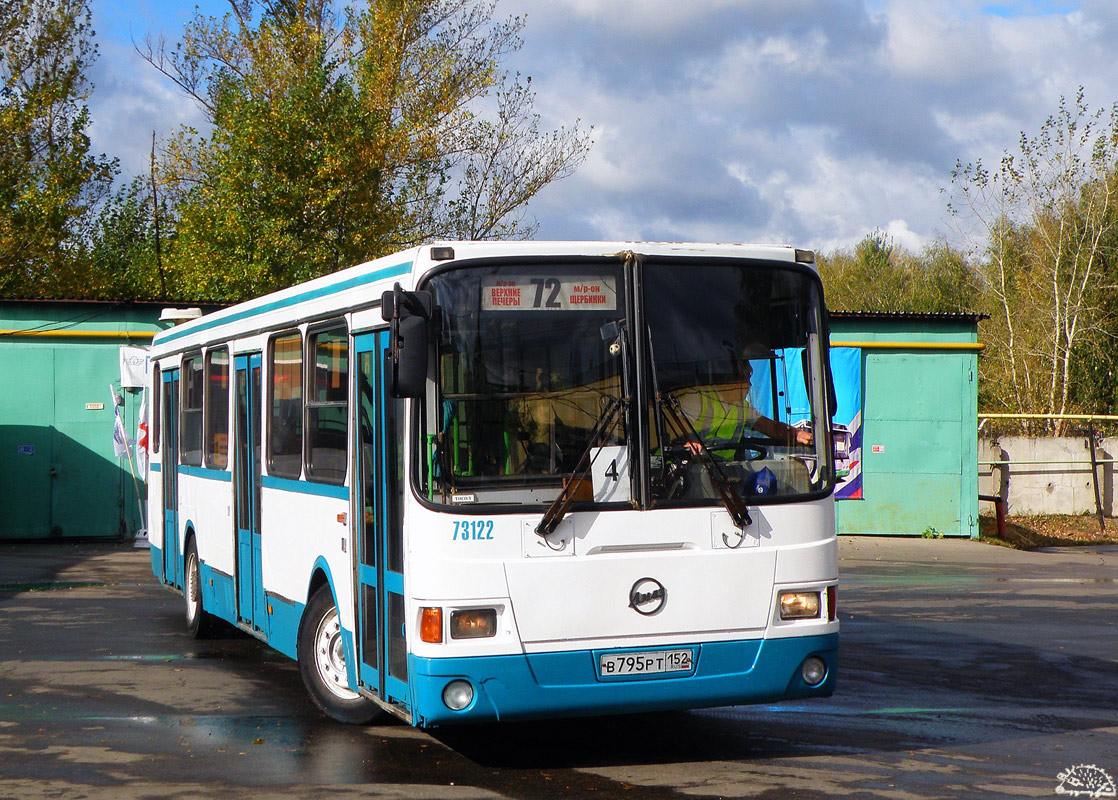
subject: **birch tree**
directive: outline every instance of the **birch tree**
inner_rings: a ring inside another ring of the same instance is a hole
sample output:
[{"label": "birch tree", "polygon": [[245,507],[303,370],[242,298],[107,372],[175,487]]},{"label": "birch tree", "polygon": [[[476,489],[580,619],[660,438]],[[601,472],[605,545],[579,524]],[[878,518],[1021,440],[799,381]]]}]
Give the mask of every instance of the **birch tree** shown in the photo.
[{"label": "birch tree", "polygon": [[[1118,219],[1118,108],[1090,110],[1080,89],[1072,105],[1061,99],[1057,113],[1048,118],[1034,137],[1022,132],[1016,153],[1005,152],[997,168],[989,169],[980,162],[957,166],[953,174],[954,194],[951,209],[966,224],[977,225],[985,244],[977,262],[993,305],[991,325],[985,330],[989,351],[984,361],[985,396],[1001,410],[1013,413],[1070,414],[1074,397],[1072,378],[1077,355],[1090,351],[1086,344],[1105,334],[1103,292],[1112,289],[1107,271],[1107,245]],[[1047,429],[1060,433],[1064,426],[1054,421]]]}]

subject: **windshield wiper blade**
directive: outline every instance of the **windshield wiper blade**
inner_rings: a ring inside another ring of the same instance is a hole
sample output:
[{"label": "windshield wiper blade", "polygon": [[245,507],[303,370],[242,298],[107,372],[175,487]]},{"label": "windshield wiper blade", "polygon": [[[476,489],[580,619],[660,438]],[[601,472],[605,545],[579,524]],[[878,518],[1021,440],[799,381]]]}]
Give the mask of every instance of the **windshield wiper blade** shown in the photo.
[{"label": "windshield wiper blade", "polygon": [[584,481],[593,461],[591,457],[592,451],[616,426],[621,417],[620,411],[628,405],[628,397],[614,397],[601,414],[597,424],[569,479],[543,516],[535,531],[540,537],[545,537],[555,531],[571,505],[575,489]]},{"label": "windshield wiper blade", "polygon": [[753,523],[745,502],[732,488],[727,477],[709,451],[706,443],[693,426],[683,411],[677,398],[670,393],[658,394],[658,399],[664,409],[668,412],[678,429],[688,436],[698,445],[697,454],[700,462],[707,471],[715,488],[718,492],[723,505],[729,513],[736,527],[742,529]]}]

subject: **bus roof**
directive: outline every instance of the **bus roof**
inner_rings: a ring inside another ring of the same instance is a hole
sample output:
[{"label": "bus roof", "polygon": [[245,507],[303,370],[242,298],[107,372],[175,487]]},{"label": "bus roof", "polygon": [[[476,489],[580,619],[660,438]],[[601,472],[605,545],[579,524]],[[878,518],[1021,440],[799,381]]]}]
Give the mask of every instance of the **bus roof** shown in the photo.
[{"label": "bus roof", "polygon": [[565,257],[580,258],[607,257],[630,251],[651,256],[676,257],[714,257],[796,262],[814,265],[814,254],[787,245],[598,241],[439,241],[413,248],[360,264],[226,308],[160,332],[154,338],[152,346],[154,357],[202,345],[216,338],[227,339],[292,323],[294,306],[300,306],[294,319],[303,320],[336,316],[369,304],[370,293],[379,300],[379,294],[398,282],[406,288],[413,288],[423,275],[433,268],[460,261],[507,257]]}]

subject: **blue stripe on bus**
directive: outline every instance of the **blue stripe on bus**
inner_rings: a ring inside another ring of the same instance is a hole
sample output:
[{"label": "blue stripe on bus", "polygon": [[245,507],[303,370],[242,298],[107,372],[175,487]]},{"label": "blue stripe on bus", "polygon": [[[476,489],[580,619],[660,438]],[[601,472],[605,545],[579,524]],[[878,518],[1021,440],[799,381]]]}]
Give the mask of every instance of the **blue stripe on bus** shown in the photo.
[{"label": "blue stripe on bus", "polygon": [[302,292],[290,297],[280,299],[251,308],[229,314],[210,320],[204,318],[197,323],[157,334],[157,339],[160,344],[168,342],[226,324],[237,322],[303,302],[318,299],[388,278],[407,274],[413,267],[413,262],[409,261],[400,264],[384,268],[371,273],[356,276],[340,282]]},{"label": "blue stripe on bus", "polygon": [[149,543],[152,571],[157,580],[162,578],[163,560],[163,552],[161,547]]},{"label": "blue stripe on bus", "polygon": [[232,478],[232,474],[230,471],[199,467],[179,465],[178,470],[179,474],[211,480],[226,482],[231,482]]},{"label": "blue stripe on bus", "polygon": [[208,612],[235,626],[237,618],[235,588],[232,576],[214,568],[203,562],[199,563],[203,608]]},{"label": "blue stripe on bus", "polygon": [[310,482],[306,481],[268,476],[261,476],[261,485],[266,488],[301,494],[328,497],[344,500],[349,500],[349,488],[345,486]]},{"label": "blue stripe on bus", "polygon": [[148,466],[149,472],[161,472],[161,462],[149,462]]},{"label": "blue stripe on bus", "polygon": [[[413,694],[412,712],[414,724],[422,726],[561,716],[613,714],[768,702],[807,697],[829,696],[833,692],[837,662],[838,634],[819,636],[709,643],[655,648],[668,649],[696,648],[699,654],[693,675],[624,681],[604,681],[597,675],[597,650],[485,657],[435,658],[408,657]],[[474,686],[475,699],[464,711],[450,711],[442,701],[442,689],[452,679],[466,679]],[[804,659],[815,654],[827,664],[827,676],[821,685],[809,688],[799,676]]]},{"label": "blue stripe on bus", "polygon": [[305,609],[305,603],[291,601],[270,592],[265,592],[267,613],[267,641],[269,645],[285,656],[297,660],[297,642],[299,625]]}]

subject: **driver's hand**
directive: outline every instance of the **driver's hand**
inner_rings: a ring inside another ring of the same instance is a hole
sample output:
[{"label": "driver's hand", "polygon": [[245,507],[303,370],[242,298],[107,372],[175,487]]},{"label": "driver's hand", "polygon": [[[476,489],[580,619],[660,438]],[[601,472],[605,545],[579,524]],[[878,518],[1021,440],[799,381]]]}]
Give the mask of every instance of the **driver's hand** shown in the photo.
[{"label": "driver's hand", "polygon": [[796,444],[809,445],[813,444],[813,434],[811,430],[804,428],[793,428],[793,440]]}]

